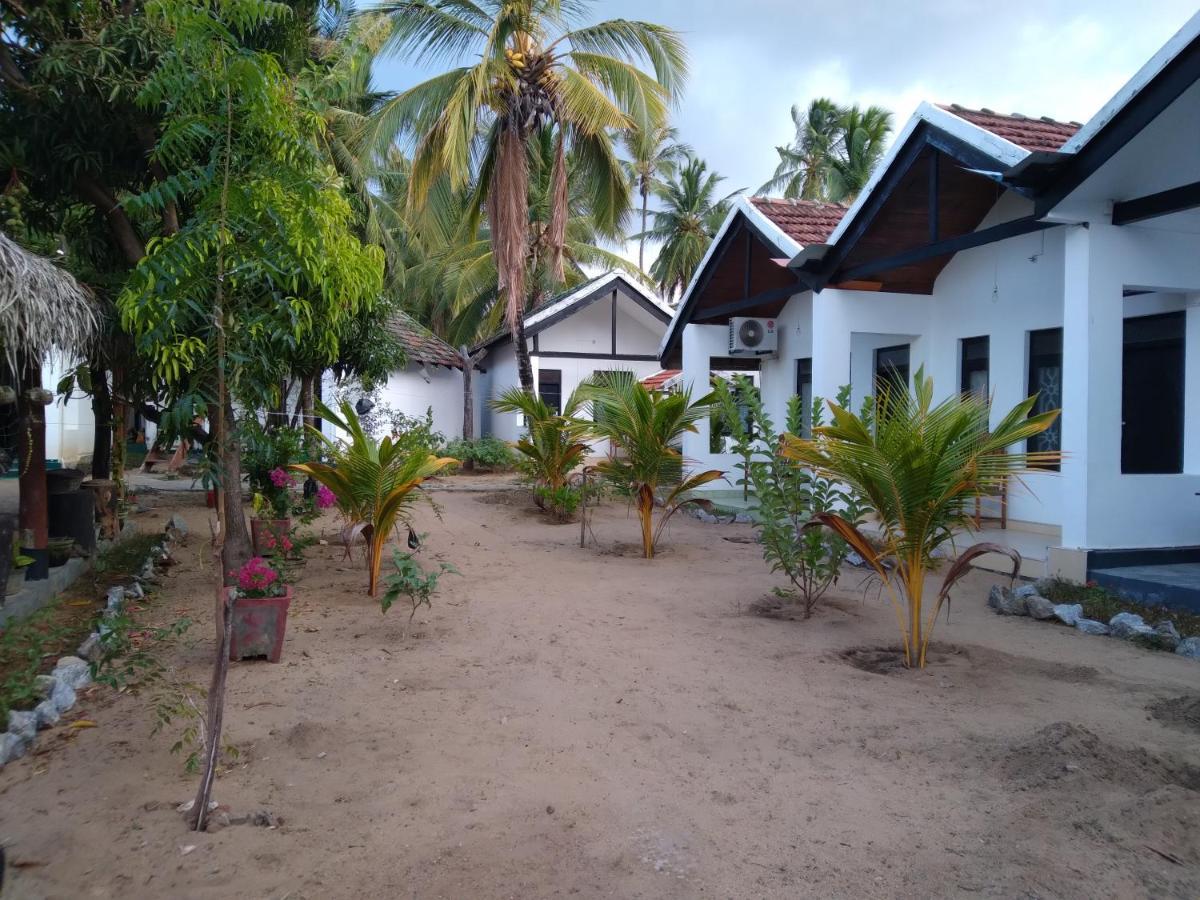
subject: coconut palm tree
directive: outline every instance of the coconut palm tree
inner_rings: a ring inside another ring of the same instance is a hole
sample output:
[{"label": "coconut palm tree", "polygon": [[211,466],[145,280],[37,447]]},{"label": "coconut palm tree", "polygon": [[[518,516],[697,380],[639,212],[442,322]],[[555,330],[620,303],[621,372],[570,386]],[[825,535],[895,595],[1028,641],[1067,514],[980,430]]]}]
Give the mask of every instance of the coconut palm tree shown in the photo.
[{"label": "coconut palm tree", "polygon": [[649,196],[677,171],[678,165],[686,161],[693,153],[689,145],[679,142],[677,129],[666,124],[647,129],[639,128],[622,134],[622,142],[629,159],[622,162],[632,188],[640,198],[641,232],[639,239],[638,268],[644,272],[644,254],[647,227]]},{"label": "coconut palm tree", "polygon": [[827,187],[836,150],[840,142],[839,120],[842,112],[835,102],[828,98],[815,98],[803,113],[798,104],[791,107],[791,115],[795,128],[795,137],[791,145],[776,147],[780,160],[772,178],[758,189],[758,193],[778,195],[791,199],[823,200],[827,198]]},{"label": "coconut palm tree", "polygon": [[[722,471],[714,470],[685,474],[683,470],[684,459],[678,447],[683,433],[696,431],[696,423],[709,415],[709,406],[714,399],[711,393],[693,401],[690,390],[668,393],[649,390],[629,372],[597,373],[592,382],[583,383],[578,390],[579,397],[591,404],[592,433],[608,440],[615,451],[596,466],[606,479],[630,492],[636,506],[640,522],[644,558],[653,558],[661,533],[670,519],[682,506],[695,501],[690,492],[703,485],[724,477]],[[653,521],[656,507],[661,509],[657,524]]]},{"label": "coconut palm tree", "polygon": [[[453,191],[474,185],[470,203],[476,216],[485,213],[508,323],[517,345],[521,385],[532,392],[533,378],[524,341],[523,316],[531,252],[528,223],[531,142],[543,131],[551,133],[554,151],[550,212],[544,243],[538,250],[553,277],[561,282],[568,216],[567,152],[574,152],[592,198],[592,213],[602,229],[616,229],[629,212],[629,186],[613,148],[612,133],[660,125],[680,93],[687,66],[685,48],[675,31],[649,23],[621,19],[584,25],[590,0],[393,0],[378,7],[394,22],[390,49],[418,60],[467,61],[400,94],[382,106],[372,126],[372,145],[379,151],[403,134],[414,141],[408,200],[419,208],[438,179],[446,176]],[[638,67],[648,62],[653,76]]]},{"label": "coconut palm tree", "polygon": [[880,107],[872,106],[862,109],[857,104],[841,109],[837,122],[839,138],[837,150],[830,162],[828,178],[828,199],[835,202],[852,203],[866,184],[883,155],[892,129],[892,113]]},{"label": "coconut palm tree", "polygon": [[731,201],[738,191],[717,197],[718,186],[725,178],[714,172],[709,172],[703,159],[689,158],[670,181],[654,190],[660,207],[653,212],[654,227],[641,235],[662,243],[661,250],[649,271],[663,297],[675,296],[684,289],[728,212]]},{"label": "coconut palm tree", "polygon": [[1009,548],[980,542],[964,550],[947,572],[928,618],[923,618],[924,580],[935,564],[935,554],[958,534],[976,527],[967,507],[975,498],[993,493],[1008,480],[1030,469],[1059,461],[1058,451],[1014,451],[1009,449],[1048,429],[1060,413],[1056,410],[1032,415],[1037,395],[1019,403],[994,427],[989,429],[990,401],[974,393],[954,394],[934,407],[932,381],[921,368],[914,375],[914,392],[883,382],[879,409],[888,411],[867,421],[831,401],[832,424],[815,428],[811,440],[785,434],[781,453],[851,488],[874,509],[881,533],[874,541],[837,513],[821,513],[809,524],[830,527],[871,564],[887,588],[901,624],[906,665],[923,668],[934,622],[954,583],[969,570],[971,560],[987,552],[1008,555],[1018,567],[1020,557]]}]

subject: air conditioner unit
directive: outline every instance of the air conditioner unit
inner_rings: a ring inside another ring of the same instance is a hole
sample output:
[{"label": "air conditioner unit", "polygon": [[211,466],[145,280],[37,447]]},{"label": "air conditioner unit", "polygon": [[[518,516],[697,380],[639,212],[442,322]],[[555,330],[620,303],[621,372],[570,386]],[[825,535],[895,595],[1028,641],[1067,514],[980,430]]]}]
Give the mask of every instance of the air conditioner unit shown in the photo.
[{"label": "air conditioner unit", "polygon": [[729,321],[729,356],[741,355],[758,356],[774,355],[778,349],[778,337],[776,319],[764,318],[734,317]]}]

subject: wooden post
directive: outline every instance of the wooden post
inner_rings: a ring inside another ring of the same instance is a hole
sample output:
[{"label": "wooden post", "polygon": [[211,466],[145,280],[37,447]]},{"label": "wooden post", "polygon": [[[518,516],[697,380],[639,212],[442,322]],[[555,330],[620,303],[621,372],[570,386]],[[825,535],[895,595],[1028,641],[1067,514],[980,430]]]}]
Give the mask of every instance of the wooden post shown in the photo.
[{"label": "wooden post", "polygon": [[48,577],[48,515],[45,446],[45,405],[39,395],[41,388],[41,359],[26,359],[22,365],[21,390],[19,396],[19,420],[21,432],[19,443],[19,519],[21,552],[33,558],[34,562],[27,568],[26,580],[40,580]]}]

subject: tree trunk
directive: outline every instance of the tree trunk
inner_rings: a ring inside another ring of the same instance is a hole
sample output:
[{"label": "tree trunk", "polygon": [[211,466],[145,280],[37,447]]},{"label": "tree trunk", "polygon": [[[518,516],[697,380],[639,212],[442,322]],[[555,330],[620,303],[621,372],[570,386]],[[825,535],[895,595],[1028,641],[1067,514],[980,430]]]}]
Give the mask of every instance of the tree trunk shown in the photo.
[{"label": "tree trunk", "polygon": [[18,402],[19,424],[21,431],[19,442],[19,519],[21,552],[35,560],[28,568],[26,577],[30,580],[45,579],[48,575],[48,512],[45,446],[45,404],[29,398],[29,390],[41,387],[41,359],[27,359],[21,364],[20,393]]},{"label": "tree trunk", "polygon": [[[463,368],[463,396],[464,400],[462,436],[464,442],[470,442],[474,440],[474,428],[473,407],[474,403],[473,390],[473,371],[474,363],[468,346],[464,345],[459,348],[459,353]],[[474,460],[469,458],[463,462],[463,471],[474,471]]]},{"label": "tree trunk", "polygon": [[301,378],[300,391],[301,418],[300,425],[303,437],[303,449],[310,460],[315,458],[315,442],[312,434],[308,427],[315,421],[314,384],[314,375],[306,375]]},{"label": "tree trunk", "polygon": [[111,476],[112,464],[113,409],[112,394],[108,380],[108,373],[104,368],[96,366],[92,370],[92,404],[95,427],[94,434],[91,474],[94,479],[108,480]]},{"label": "tree trunk", "polygon": [[145,248],[140,236],[125,210],[107,188],[87,176],[80,175],[75,182],[75,191],[81,198],[95,207],[106,219],[117,247],[130,265],[136,265],[145,255]]},{"label": "tree trunk", "polygon": [[237,440],[234,414],[232,404],[227,402],[224,416],[227,433],[224,440],[219,443],[222,449],[221,471],[225,482],[219,486],[226,520],[226,529],[222,551],[222,571],[227,584],[233,583],[237,572],[251,556],[251,544],[242,505],[240,446]]},{"label": "tree trunk", "polygon": [[647,226],[648,206],[648,187],[644,182],[641,187],[641,197],[642,201],[641,212],[641,234],[639,242],[639,270],[645,272],[644,263],[644,250],[646,239],[645,235]]},{"label": "tree trunk", "polygon": [[517,325],[513,336],[517,361],[519,378],[522,390],[533,396],[535,389],[533,371],[524,326],[524,315],[517,318]]}]

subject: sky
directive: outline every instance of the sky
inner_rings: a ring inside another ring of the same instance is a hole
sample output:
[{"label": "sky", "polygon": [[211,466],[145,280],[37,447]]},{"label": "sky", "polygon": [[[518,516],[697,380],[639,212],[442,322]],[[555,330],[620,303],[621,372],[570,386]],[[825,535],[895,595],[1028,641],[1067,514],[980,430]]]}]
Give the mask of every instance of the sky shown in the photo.
[{"label": "sky", "polygon": [[[722,188],[756,190],[771,176],[778,158],[774,147],[792,140],[791,105],[825,95],[840,103],[878,104],[894,111],[897,132],[922,100],[1084,122],[1093,115],[1198,9],[1194,0],[1012,0],[1004,5],[956,0],[868,0],[812,3],[780,0],[596,0],[594,18],[637,18],[669,26],[681,32],[689,49],[691,74],[675,122],[685,143],[726,179]],[[392,59],[379,64],[374,77],[380,89],[400,90],[435,72],[415,69]]]}]

